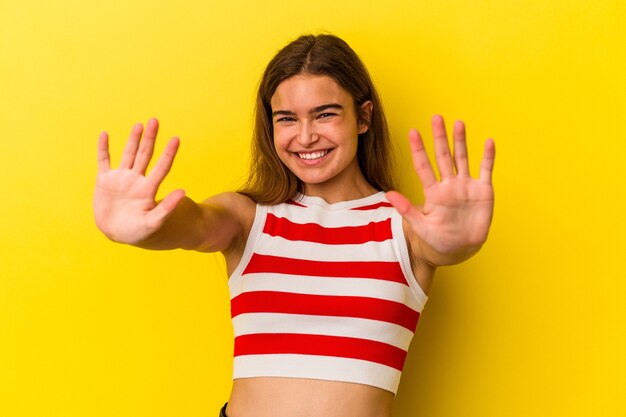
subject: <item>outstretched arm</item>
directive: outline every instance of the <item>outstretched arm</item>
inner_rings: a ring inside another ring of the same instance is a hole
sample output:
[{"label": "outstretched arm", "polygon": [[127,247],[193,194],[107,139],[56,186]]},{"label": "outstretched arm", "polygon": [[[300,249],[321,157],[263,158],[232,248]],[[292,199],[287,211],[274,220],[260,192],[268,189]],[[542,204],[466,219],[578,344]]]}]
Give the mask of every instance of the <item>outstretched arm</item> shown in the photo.
[{"label": "outstretched arm", "polygon": [[137,124],[133,127],[118,169],[111,169],[108,145],[108,136],[106,132],[101,133],[98,145],[98,173],[94,195],[94,215],[97,226],[111,240],[149,249],[170,249],[179,248],[206,251],[225,251],[241,233],[245,224],[245,219],[250,217],[251,202],[245,197],[234,193],[219,194],[199,204],[185,196],[184,190],[171,191],[160,203],[155,200],[158,189],[172,166],[180,142],[177,137],[171,139],[152,170],[146,175],[147,168],[152,157],[158,129],[158,121],[152,118],[147,124],[144,134],[142,124]]},{"label": "outstretched arm", "polygon": [[495,155],[495,143],[490,139],[486,142],[478,179],[471,178],[469,171],[465,127],[462,121],[457,121],[454,126],[454,155],[450,153],[444,122],[442,116],[434,116],[432,122],[436,162],[441,176],[438,181],[426,153],[422,139],[418,131],[413,130],[409,133],[410,145],[415,169],[423,187],[425,200],[423,206],[415,206],[406,197],[395,191],[387,192],[387,198],[403,217],[409,227],[408,234],[413,257],[434,266],[456,264],[470,257],[479,250],[487,237],[493,214],[494,200],[492,177]]}]

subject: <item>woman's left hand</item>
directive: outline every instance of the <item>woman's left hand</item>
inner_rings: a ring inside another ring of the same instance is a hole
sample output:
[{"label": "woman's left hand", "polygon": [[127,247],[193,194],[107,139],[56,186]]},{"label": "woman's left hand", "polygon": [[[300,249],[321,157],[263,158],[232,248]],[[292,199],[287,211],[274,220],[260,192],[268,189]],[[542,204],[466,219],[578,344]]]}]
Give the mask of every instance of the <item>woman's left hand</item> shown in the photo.
[{"label": "woman's left hand", "polygon": [[478,251],[487,238],[492,218],[494,205],[494,193],[492,183],[492,174],[495,157],[495,142],[490,139],[486,141],[478,179],[471,178],[469,171],[465,127],[463,122],[457,121],[454,126],[454,155],[450,153],[443,117],[436,115],[432,120],[435,154],[441,180],[437,179],[427,155],[420,135],[417,130],[411,130],[409,134],[410,144],[414,166],[423,188],[425,201],[423,206],[414,206],[406,197],[395,191],[387,192],[387,198],[408,223],[412,232],[410,238],[413,254],[436,266],[453,264],[463,261]]}]

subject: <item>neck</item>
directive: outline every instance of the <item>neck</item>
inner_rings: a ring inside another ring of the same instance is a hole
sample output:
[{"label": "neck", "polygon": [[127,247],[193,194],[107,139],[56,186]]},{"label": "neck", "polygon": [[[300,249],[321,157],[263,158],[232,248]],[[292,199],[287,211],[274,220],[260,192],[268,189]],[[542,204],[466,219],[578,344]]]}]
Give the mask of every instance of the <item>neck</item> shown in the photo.
[{"label": "neck", "polygon": [[353,176],[348,180],[344,180],[338,183],[332,180],[318,184],[304,184],[304,194],[308,196],[320,197],[330,204],[346,201],[354,200],[370,196],[379,191],[366,181],[359,169],[358,174]]}]

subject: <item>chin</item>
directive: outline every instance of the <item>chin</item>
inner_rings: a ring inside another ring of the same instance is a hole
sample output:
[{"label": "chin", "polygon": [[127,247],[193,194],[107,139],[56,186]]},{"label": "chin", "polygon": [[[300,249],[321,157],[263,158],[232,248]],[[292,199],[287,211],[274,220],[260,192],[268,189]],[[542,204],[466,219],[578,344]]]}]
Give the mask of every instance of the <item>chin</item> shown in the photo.
[{"label": "chin", "polygon": [[318,177],[313,178],[305,176],[297,176],[300,181],[304,186],[309,185],[318,185],[328,181],[328,178],[316,178]]}]

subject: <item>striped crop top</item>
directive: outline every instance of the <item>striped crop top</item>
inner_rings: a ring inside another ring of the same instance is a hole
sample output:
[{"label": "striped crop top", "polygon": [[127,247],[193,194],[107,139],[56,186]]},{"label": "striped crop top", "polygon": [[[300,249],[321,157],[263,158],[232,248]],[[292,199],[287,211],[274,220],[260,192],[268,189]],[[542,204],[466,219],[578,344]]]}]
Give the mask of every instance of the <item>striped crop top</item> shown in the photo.
[{"label": "striped crop top", "polygon": [[427,297],[413,277],[400,214],[385,200],[383,191],[361,199],[329,204],[319,197],[301,196],[297,201],[271,206],[257,205],[256,215],[241,262],[229,279],[232,321],[235,335],[233,379],[268,376],[318,379],[366,384],[396,393],[408,348]]}]

